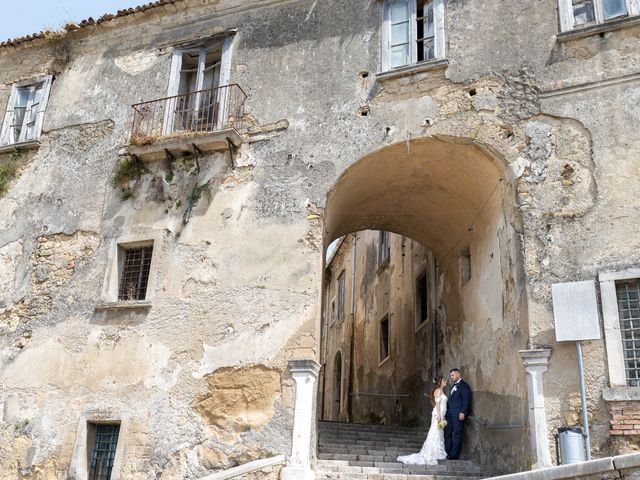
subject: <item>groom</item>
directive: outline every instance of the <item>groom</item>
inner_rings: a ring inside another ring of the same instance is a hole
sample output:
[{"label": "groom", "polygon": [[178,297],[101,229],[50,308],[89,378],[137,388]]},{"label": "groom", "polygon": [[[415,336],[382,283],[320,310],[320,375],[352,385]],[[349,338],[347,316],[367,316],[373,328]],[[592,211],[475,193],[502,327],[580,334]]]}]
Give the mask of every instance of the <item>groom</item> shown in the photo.
[{"label": "groom", "polygon": [[450,379],[452,384],[448,401],[446,416],[447,425],[444,430],[445,442],[445,448],[447,455],[447,459],[458,460],[462,444],[462,437],[465,420],[469,412],[471,396],[471,391],[469,385],[463,380],[459,369],[453,368],[450,372]]}]

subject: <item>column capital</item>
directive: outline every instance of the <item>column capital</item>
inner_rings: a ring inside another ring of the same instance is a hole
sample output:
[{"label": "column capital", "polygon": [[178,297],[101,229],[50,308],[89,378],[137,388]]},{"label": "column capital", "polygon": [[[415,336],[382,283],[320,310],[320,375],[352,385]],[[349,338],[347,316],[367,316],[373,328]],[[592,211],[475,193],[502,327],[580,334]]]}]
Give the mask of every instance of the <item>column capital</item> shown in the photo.
[{"label": "column capital", "polygon": [[306,360],[291,360],[287,363],[292,374],[307,374],[313,376],[313,378],[317,378],[321,367],[317,362],[313,360],[308,359]]},{"label": "column capital", "polygon": [[520,350],[519,352],[522,358],[524,367],[528,367],[541,366],[546,367],[549,363],[549,359],[551,355],[551,349],[545,348],[540,349]]}]

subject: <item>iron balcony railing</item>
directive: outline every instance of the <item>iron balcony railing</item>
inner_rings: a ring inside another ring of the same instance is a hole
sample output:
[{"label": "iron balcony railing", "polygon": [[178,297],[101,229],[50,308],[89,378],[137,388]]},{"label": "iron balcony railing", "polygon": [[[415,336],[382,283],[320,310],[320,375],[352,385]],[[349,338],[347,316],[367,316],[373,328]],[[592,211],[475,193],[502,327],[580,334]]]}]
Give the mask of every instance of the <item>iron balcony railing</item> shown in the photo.
[{"label": "iron balcony railing", "polygon": [[242,127],[246,94],[238,84],[230,84],[211,89],[197,91],[140,103],[133,105],[134,115],[132,130],[132,144],[146,144],[165,136],[176,136],[197,133],[212,132],[232,128],[240,131]]}]

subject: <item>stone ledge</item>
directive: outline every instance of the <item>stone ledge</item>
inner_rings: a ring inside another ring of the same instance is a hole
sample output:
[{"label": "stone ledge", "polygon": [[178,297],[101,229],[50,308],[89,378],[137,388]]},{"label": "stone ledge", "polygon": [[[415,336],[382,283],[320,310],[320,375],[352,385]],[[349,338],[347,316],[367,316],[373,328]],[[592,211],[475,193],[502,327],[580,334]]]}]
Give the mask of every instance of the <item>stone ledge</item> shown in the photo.
[{"label": "stone ledge", "polygon": [[617,30],[633,26],[640,24],[640,16],[635,16],[633,17],[628,17],[607,21],[603,23],[580,28],[558,34],[556,37],[559,42],[563,42]]},{"label": "stone ledge", "polygon": [[594,460],[579,463],[564,465],[525,472],[489,478],[493,480],[550,480],[571,479],[585,476],[594,475],[615,471],[614,462],[619,457],[608,457],[600,459]]},{"label": "stone ledge", "polygon": [[615,468],[619,470],[633,468],[640,466],[640,453],[634,453],[630,454],[622,455],[613,457],[613,463]]},{"label": "stone ledge", "polygon": [[100,303],[95,306],[95,310],[100,310],[131,309],[147,309],[151,308],[151,302],[147,301],[123,301],[121,302],[106,302]]},{"label": "stone ledge", "polygon": [[406,76],[428,71],[447,68],[449,64],[448,59],[438,59],[440,60],[435,60],[423,62],[412,65],[397,68],[383,72],[378,73],[375,75],[377,80],[379,81]]},{"label": "stone ledge", "polygon": [[636,401],[640,401],[640,387],[612,387],[603,390],[603,399],[608,402]]},{"label": "stone ledge", "polygon": [[16,151],[23,151],[27,150],[36,149],[40,147],[40,142],[37,140],[31,140],[29,141],[0,146],[0,154],[12,153]]}]

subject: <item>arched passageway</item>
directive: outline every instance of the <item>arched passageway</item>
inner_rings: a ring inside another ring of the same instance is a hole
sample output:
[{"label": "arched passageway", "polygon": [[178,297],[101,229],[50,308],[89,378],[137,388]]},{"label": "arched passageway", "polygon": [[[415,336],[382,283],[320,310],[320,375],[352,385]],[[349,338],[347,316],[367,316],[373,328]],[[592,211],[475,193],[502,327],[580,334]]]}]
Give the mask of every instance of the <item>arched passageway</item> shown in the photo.
[{"label": "arched passageway", "polygon": [[[474,390],[473,419],[468,424],[464,456],[480,462],[499,455],[503,456],[506,448],[525,465],[529,454],[527,431],[526,381],[517,350],[525,349],[528,336],[521,254],[518,239],[519,220],[515,209],[512,181],[502,160],[488,149],[469,140],[448,137],[416,139],[389,146],[368,154],[345,170],[328,194],[325,209],[324,247],[341,238],[343,266],[338,266],[333,256],[325,271],[321,357],[327,376],[327,359],[333,360],[337,347],[342,351],[341,364],[343,391],[342,420],[410,425],[428,422],[429,407],[424,398],[436,373],[447,373],[451,367],[459,367]],[[336,420],[326,405],[332,377],[320,381],[319,418]],[[342,322],[335,320],[336,303],[345,309]],[[379,254],[388,248],[390,257],[385,265]],[[428,294],[422,295],[423,285],[428,285]],[[421,313],[428,303],[429,314]]]}]

